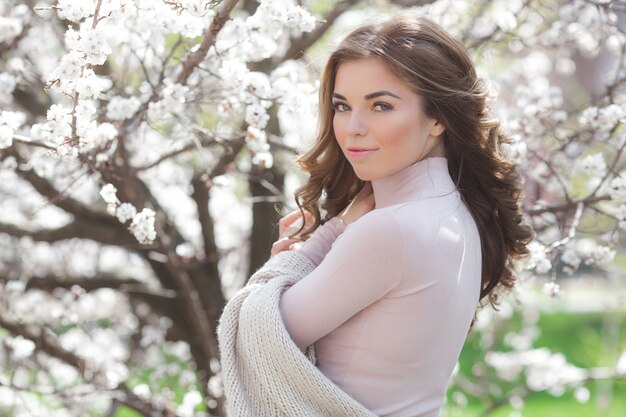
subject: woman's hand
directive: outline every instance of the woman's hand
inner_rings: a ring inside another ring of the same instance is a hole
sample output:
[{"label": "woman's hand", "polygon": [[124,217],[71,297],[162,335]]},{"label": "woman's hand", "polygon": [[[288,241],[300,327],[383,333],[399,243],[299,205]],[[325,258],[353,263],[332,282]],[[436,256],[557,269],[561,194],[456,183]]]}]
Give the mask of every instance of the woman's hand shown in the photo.
[{"label": "woman's hand", "polygon": [[[282,251],[289,250],[293,250],[293,244],[302,241],[298,236],[289,239],[288,235],[299,229],[302,222],[302,217],[299,208],[283,217],[279,221],[279,238],[272,246],[271,253],[271,257]],[[314,219],[312,214],[305,210],[305,225],[308,226],[314,223]]]},{"label": "woman's hand", "polygon": [[362,216],[373,210],[375,207],[375,202],[373,190],[371,183],[368,181],[355,197],[339,215],[339,219],[343,221],[346,226],[352,223]]}]

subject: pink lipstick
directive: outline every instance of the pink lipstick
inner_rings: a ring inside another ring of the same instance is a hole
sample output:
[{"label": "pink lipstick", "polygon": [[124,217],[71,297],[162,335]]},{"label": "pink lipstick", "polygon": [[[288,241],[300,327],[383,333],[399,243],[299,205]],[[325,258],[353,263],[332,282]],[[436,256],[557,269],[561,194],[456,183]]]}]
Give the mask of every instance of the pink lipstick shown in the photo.
[{"label": "pink lipstick", "polygon": [[351,157],[363,157],[371,154],[377,150],[377,149],[370,148],[356,147],[348,147],[347,150]]}]

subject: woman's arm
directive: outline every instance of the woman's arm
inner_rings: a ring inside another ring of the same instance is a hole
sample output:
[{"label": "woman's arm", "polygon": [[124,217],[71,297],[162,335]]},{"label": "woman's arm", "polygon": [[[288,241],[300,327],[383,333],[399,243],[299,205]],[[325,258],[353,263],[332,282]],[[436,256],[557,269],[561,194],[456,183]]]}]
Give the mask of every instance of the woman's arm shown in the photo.
[{"label": "woman's arm", "polygon": [[303,350],[342,324],[364,308],[383,297],[399,283],[403,277],[406,260],[405,240],[402,229],[391,213],[375,211],[365,216],[359,221],[353,224],[335,240],[331,250],[313,271],[284,292],[280,301],[280,308],[285,327],[298,347]]},{"label": "woman's arm", "polygon": [[336,216],[328,221],[323,225],[318,227],[315,231],[297,250],[307,256],[316,266],[319,265],[331,248],[336,239],[343,233],[346,227],[345,223]]}]

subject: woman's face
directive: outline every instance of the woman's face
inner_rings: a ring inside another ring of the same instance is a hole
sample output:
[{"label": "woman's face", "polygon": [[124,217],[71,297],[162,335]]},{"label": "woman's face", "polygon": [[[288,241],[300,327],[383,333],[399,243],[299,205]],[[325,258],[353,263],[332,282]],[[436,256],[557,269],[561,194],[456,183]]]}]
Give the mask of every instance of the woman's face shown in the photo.
[{"label": "woman's face", "polygon": [[[359,178],[365,181],[374,180],[391,175],[428,156],[445,156],[442,133],[445,129],[437,120],[426,117],[422,110],[420,98],[401,80],[392,73],[379,58],[367,58],[343,62],[338,67],[332,101],[335,112],[333,120],[333,130],[339,145]],[[359,149],[370,149],[367,151],[359,151]]]}]

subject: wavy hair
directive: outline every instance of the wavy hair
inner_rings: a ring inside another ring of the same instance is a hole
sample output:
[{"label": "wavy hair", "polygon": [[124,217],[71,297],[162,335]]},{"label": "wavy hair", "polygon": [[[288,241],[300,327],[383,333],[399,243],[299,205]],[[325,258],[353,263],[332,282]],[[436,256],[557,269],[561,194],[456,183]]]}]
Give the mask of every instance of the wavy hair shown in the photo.
[{"label": "wavy hair", "polygon": [[289,237],[300,234],[304,240],[319,226],[342,211],[365,184],[356,175],[339,147],[333,131],[333,110],[331,101],[337,69],[343,62],[372,57],[380,58],[392,72],[422,98],[423,111],[428,116],[436,119],[445,126],[444,143],[449,172],[477,225],[480,234],[482,255],[482,279],[480,302],[486,297],[495,309],[498,303],[497,288],[512,288],[515,282],[515,261],[526,257],[529,252],[527,246],[534,236],[532,228],[523,222],[521,206],[522,181],[515,165],[503,155],[502,144],[511,142],[510,138],[501,128],[499,120],[491,115],[488,103],[488,89],[483,80],[477,76],[473,63],[465,46],[428,18],[402,14],[383,22],[365,24],[350,32],[331,54],[323,71],[320,88],[319,113],[319,125],[315,144],[310,150],[298,156],[296,163],[302,170],[310,174],[307,182],[295,191],[295,200],[303,216],[306,209],[316,219],[312,225],[303,225]]}]

